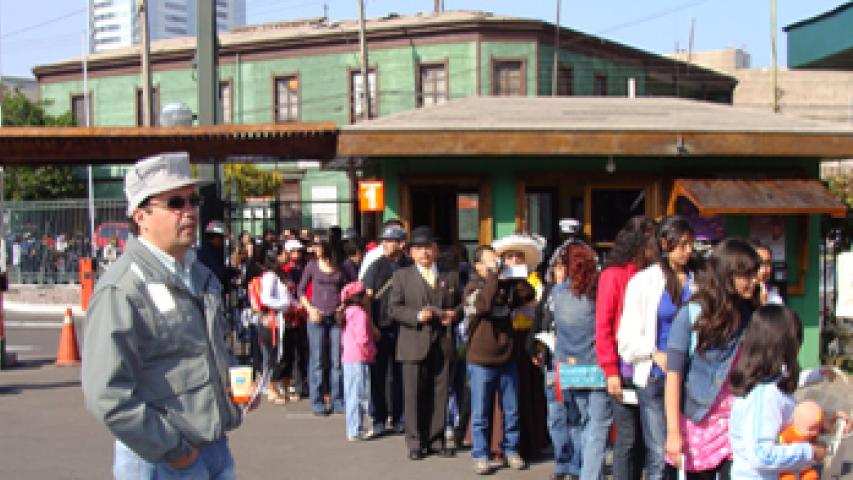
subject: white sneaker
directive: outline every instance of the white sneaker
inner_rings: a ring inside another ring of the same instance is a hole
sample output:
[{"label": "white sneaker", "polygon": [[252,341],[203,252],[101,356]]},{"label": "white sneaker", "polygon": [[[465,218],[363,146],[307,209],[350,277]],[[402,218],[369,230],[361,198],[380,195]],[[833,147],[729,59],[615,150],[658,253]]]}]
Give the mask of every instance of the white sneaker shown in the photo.
[{"label": "white sneaker", "polygon": [[508,464],[512,469],[519,470],[526,469],[527,465],[523,458],[517,453],[512,453],[507,455],[506,459]]},{"label": "white sneaker", "polygon": [[482,475],[489,475],[492,471],[492,467],[488,459],[484,458],[478,458],[474,460],[473,469],[475,474]]}]

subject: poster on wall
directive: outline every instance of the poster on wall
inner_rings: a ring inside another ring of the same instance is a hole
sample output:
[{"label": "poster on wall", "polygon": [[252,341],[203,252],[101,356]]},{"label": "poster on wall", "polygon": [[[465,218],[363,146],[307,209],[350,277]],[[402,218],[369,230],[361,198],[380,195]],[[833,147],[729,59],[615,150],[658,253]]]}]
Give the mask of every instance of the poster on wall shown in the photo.
[{"label": "poster on wall", "polygon": [[853,252],[845,252],[838,255],[837,260],[836,278],[838,283],[836,293],[837,297],[836,314],[837,317],[848,317],[853,318]]},{"label": "poster on wall", "polygon": [[312,228],[328,228],[334,225],[339,225],[338,215],[337,192],[336,186],[311,186],[311,198],[312,202],[311,213],[311,220]]},{"label": "poster on wall", "polygon": [[756,240],[769,247],[773,261],[784,261],[786,256],[785,251],[785,226],[784,217],[776,216],[751,216],[749,226],[750,240]]}]

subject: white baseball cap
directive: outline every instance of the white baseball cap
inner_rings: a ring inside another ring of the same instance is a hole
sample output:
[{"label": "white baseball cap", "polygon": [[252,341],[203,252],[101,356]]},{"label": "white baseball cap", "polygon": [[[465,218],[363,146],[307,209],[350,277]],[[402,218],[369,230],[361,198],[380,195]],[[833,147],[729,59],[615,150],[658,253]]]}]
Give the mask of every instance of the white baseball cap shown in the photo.
[{"label": "white baseball cap", "polygon": [[189,161],[189,154],[185,152],[175,152],[173,153],[164,153],[139,160],[134,165],[125,175],[125,192],[128,203],[127,215],[131,216],[134,210],[146,199],[154,195],[167,191],[188,186],[198,186],[212,184],[210,180],[193,179]]}]

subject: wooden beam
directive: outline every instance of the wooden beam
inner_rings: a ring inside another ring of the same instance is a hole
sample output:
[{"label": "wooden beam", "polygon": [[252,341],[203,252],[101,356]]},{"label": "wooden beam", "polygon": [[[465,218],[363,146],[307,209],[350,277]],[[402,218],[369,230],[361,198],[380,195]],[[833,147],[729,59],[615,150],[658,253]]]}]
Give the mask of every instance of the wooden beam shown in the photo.
[{"label": "wooden beam", "polygon": [[440,130],[372,131],[342,130],[338,136],[338,155],[384,157],[407,156],[540,155],[599,155],[684,157],[697,156],[749,156],[845,158],[853,156],[853,135],[813,133],[737,132],[583,131],[520,130],[464,130],[444,131]]}]

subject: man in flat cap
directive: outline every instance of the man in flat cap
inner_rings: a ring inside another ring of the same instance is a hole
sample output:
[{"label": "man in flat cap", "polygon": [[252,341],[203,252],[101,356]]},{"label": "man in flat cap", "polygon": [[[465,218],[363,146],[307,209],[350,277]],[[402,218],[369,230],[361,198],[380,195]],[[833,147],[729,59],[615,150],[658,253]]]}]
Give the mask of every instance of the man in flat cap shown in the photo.
[{"label": "man in flat cap", "polygon": [[220,282],[209,269],[195,259],[199,196],[195,188],[203,182],[192,178],[187,153],[169,153],[139,160],[126,174],[125,185],[131,233],[122,256],[100,277],[88,309],[83,355],[82,382],[86,406],[116,437],[113,470],[116,479],[169,479],[174,478],[231,479],[235,476],[233,459],[227,446],[226,432],[239,426],[243,414],[227,392],[229,356],[224,340],[225,327]]}]

